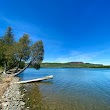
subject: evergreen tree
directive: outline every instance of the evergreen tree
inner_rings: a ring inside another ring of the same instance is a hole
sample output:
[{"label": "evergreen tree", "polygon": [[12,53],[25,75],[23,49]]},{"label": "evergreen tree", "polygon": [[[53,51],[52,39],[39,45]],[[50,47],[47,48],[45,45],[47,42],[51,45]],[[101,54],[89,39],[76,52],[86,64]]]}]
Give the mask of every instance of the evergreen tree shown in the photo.
[{"label": "evergreen tree", "polygon": [[14,54],[13,56],[14,52],[13,54],[14,50],[13,52],[13,46],[15,42],[14,39],[14,35],[12,31],[12,28],[10,27],[8,27],[6,31],[4,36],[2,37],[0,41],[1,43],[0,51],[2,48],[2,53],[1,57],[3,57],[4,70],[4,74],[6,74],[7,66],[9,66],[9,63],[12,62],[14,61],[12,61],[13,59]]}]

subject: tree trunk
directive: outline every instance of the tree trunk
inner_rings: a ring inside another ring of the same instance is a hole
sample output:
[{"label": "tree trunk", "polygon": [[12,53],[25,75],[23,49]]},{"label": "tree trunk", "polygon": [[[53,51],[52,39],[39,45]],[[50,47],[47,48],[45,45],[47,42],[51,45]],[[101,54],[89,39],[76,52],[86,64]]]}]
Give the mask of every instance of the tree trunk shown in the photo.
[{"label": "tree trunk", "polygon": [[4,64],[4,69],[3,74],[6,74],[6,61]]},{"label": "tree trunk", "polygon": [[19,61],[18,65],[14,73],[16,73],[17,72],[21,62],[22,56]]},{"label": "tree trunk", "polygon": [[21,70],[13,75],[14,76],[18,75],[19,74],[24,71],[24,70],[30,66],[35,59],[34,57],[29,63],[27,66],[26,66]]},{"label": "tree trunk", "polygon": [[13,75],[15,76],[21,73],[22,72],[32,64],[32,61],[30,61],[29,64],[22,69],[18,72]]},{"label": "tree trunk", "polygon": [[6,71],[10,70],[11,68],[15,66],[18,62],[19,61],[15,61]]}]

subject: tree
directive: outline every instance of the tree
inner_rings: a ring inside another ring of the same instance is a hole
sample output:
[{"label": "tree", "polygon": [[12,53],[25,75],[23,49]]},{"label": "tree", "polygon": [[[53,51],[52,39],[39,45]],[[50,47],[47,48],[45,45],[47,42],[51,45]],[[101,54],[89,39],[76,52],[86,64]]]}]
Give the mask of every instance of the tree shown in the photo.
[{"label": "tree", "polygon": [[14,39],[14,35],[12,31],[12,28],[10,27],[8,27],[6,31],[4,36],[0,39],[0,43],[1,45],[0,50],[2,50],[1,53],[2,60],[4,65],[4,72],[2,73],[6,74],[7,66],[9,66],[9,63],[12,62],[13,58],[13,46],[15,42]]},{"label": "tree", "polygon": [[0,39],[0,66],[3,66],[4,60],[4,49],[2,41]]},{"label": "tree", "polygon": [[19,61],[16,69],[15,72],[17,72],[20,65],[21,61],[27,61],[29,59],[30,55],[30,42],[29,35],[28,34],[24,34],[23,37],[20,38],[18,42],[17,42],[15,47],[16,47],[15,51],[16,50],[15,56],[18,61]]},{"label": "tree", "polygon": [[36,42],[32,45],[31,50],[31,54],[32,52],[31,56],[31,60],[34,64],[34,62],[41,63],[44,57],[44,49],[43,42],[40,40]]},{"label": "tree", "polygon": [[40,64],[39,63],[35,63],[31,65],[33,66],[32,67],[36,69],[40,69]]},{"label": "tree", "polygon": [[29,60],[30,60],[28,64],[20,71],[14,74],[16,75],[22,72],[31,65],[35,63],[38,64],[39,64],[43,61],[44,55],[44,49],[43,42],[41,40],[36,42],[31,46],[30,47],[30,55]]},{"label": "tree", "polygon": [[[32,64],[34,64],[39,65],[39,69],[40,68],[40,64],[42,61],[44,57],[44,49],[43,42],[41,40],[36,42],[33,45],[31,42],[28,34],[25,34],[17,41],[14,40],[14,35],[12,31],[12,28],[10,27],[8,27],[6,31],[4,36],[0,38],[0,65],[4,66],[4,73],[5,75],[7,71],[14,67],[15,68],[16,66],[15,72],[14,70],[15,75],[16,75],[22,72]],[[25,66],[24,62],[30,62]],[[18,71],[19,68],[23,68],[22,70]]]},{"label": "tree", "polygon": [[15,41],[14,40],[14,35],[12,31],[12,28],[10,27],[8,27],[5,33],[5,34],[2,39],[4,44],[9,45],[7,46],[12,46],[13,45]]}]

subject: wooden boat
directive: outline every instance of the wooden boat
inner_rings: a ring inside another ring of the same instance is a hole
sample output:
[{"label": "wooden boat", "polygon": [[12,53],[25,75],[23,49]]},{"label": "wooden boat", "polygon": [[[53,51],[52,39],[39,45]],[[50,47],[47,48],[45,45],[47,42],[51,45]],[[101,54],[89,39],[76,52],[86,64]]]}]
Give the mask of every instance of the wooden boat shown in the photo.
[{"label": "wooden boat", "polygon": [[49,75],[51,76],[48,76],[40,78],[29,80],[16,82],[14,83],[19,83],[20,84],[33,82],[37,82],[45,80],[52,79],[53,77],[53,75]]}]

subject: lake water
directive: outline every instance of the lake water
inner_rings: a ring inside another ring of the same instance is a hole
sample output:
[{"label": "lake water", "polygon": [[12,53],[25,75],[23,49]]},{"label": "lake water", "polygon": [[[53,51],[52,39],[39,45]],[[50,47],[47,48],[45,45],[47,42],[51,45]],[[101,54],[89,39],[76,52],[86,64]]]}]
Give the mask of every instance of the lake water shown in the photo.
[{"label": "lake water", "polygon": [[26,89],[24,99],[26,102],[26,107],[29,107],[29,110],[110,110],[110,69],[88,69],[78,68],[70,69],[72,68],[53,69],[48,69],[42,68],[44,69],[36,70],[31,68],[27,68],[23,73],[19,74],[19,78],[20,76],[21,80],[25,80],[42,77],[49,75],[53,75],[54,77],[55,78],[46,81],[33,83],[27,84],[23,84],[23,88],[25,88]]}]

